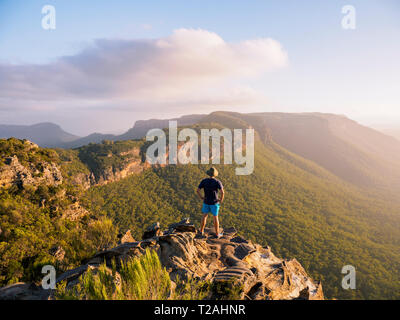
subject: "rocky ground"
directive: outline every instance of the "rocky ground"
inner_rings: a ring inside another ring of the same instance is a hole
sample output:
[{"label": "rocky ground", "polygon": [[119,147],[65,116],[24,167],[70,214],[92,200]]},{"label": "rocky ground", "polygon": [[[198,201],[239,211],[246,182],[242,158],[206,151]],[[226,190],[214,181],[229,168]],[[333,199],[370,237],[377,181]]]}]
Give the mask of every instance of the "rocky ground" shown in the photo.
[{"label": "rocky ground", "polygon": [[[130,234],[122,237],[121,244],[112,249],[103,251],[98,253],[79,267],[59,275],[57,282],[66,280],[69,286],[73,286],[79,276],[89,269],[95,269],[105,261],[109,266],[114,258],[118,263],[143,254],[147,248],[157,251],[161,262],[170,274],[171,280],[190,278],[206,280],[223,285],[234,284],[241,286],[241,298],[255,300],[298,299],[315,300],[324,298],[321,284],[311,279],[300,264],[295,259],[289,260],[283,260],[276,257],[271,251],[269,247],[263,247],[239,236],[234,228],[225,229],[222,238],[219,239],[207,228],[204,237],[198,234],[194,226],[187,218],[180,222],[169,226],[168,230],[162,232],[158,223],[150,226],[144,234],[142,241],[134,241]],[[0,299],[51,299],[51,292],[33,284],[17,283],[0,289]]]}]

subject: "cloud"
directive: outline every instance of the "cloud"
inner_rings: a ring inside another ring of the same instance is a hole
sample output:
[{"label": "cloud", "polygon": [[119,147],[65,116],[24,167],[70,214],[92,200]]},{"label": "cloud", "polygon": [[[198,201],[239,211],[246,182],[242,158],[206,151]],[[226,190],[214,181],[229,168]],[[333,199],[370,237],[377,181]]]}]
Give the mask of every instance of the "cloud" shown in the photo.
[{"label": "cloud", "polygon": [[184,108],[189,105],[214,105],[254,103],[263,99],[263,95],[243,83],[248,79],[260,76],[273,69],[283,67],[287,64],[288,56],[278,41],[268,38],[264,38],[233,43],[225,41],[215,33],[199,29],[177,29],[169,37],[149,40],[98,40],[77,55],[62,57],[52,63],[41,65],[20,65],[0,64],[0,111],[11,105],[23,108],[38,106],[49,108],[62,105],[87,107],[123,105],[127,109],[134,111],[144,107],[153,111],[166,106],[173,108]]}]

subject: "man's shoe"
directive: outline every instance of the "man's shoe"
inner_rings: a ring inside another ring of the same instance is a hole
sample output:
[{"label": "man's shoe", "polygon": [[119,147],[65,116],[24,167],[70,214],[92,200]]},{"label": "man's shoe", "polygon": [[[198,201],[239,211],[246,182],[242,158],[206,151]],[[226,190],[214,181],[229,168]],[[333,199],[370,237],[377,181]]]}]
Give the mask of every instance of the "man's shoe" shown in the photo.
[{"label": "man's shoe", "polygon": [[202,237],[206,237],[205,236],[204,232],[201,232],[199,229],[197,232],[197,234],[198,236],[204,238]]}]

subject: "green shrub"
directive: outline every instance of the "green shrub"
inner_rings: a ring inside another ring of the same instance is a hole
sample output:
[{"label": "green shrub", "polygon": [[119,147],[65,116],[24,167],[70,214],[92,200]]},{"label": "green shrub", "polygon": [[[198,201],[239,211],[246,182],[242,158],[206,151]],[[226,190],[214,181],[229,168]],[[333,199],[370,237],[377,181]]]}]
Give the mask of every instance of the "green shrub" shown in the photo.
[{"label": "green shrub", "polygon": [[210,288],[216,297],[220,300],[240,300],[242,291],[243,291],[243,285],[237,283],[232,280],[230,281],[218,282],[214,282]]},{"label": "green shrub", "polygon": [[174,300],[202,300],[211,298],[211,292],[212,284],[207,281],[201,281],[191,278],[185,281],[185,280],[176,279],[176,288],[171,298]]},{"label": "green shrub", "polygon": [[170,294],[171,283],[168,272],[162,267],[156,252],[147,250],[143,256],[122,263],[119,269],[119,276],[118,276],[115,263],[114,261],[111,271],[104,263],[94,272],[90,270],[80,277],[78,284],[71,288],[67,288],[65,282],[58,284],[56,294],[57,299],[103,300],[164,300],[169,298]]},{"label": "green shrub", "polygon": [[168,272],[162,267],[156,251],[146,251],[145,255],[137,259],[122,264],[120,273],[123,280],[122,285],[122,290],[126,298],[137,300],[160,300],[167,299],[170,293],[171,283]]}]

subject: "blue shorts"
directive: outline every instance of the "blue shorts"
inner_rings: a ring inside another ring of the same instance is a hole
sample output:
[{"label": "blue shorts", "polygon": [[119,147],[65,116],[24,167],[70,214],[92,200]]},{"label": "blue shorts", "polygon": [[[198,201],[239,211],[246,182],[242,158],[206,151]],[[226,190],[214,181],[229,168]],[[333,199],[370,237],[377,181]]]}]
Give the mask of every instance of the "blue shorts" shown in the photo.
[{"label": "blue shorts", "polygon": [[213,216],[218,216],[218,213],[220,208],[220,204],[219,203],[213,204],[215,205],[210,205],[203,203],[202,209],[202,213],[205,214],[212,213]]}]

